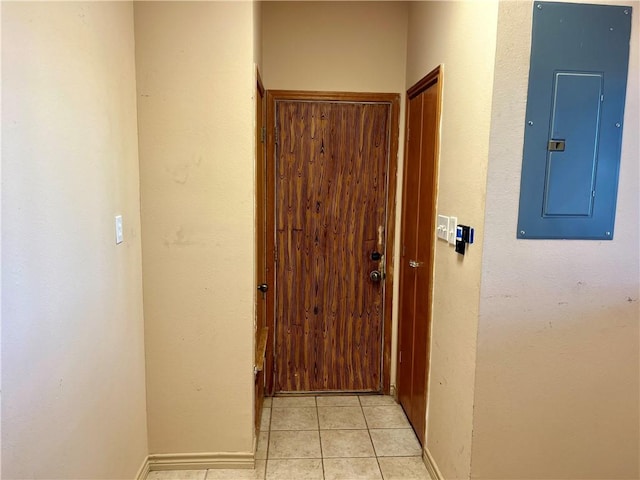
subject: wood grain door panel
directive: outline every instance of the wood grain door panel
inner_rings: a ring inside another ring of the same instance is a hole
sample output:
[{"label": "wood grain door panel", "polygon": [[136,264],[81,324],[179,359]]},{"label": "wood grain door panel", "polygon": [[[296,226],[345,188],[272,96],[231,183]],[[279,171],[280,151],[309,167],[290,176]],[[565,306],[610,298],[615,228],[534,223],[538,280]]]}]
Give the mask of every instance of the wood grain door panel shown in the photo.
[{"label": "wood grain door panel", "polygon": [[386,223],[386,197],[390,109],[390,104],[290,100],[276,103],[276,247],[276,391],[322,391],[345,390],[378,391],[381,387],[383,308],[383,284],[371,282],[368,274],[379,267],[379,263],[370,259],[374,249],[384,251]]},{"label": "wood grain door panel", "polygon": [[414,328],[414,344],[412,404],[412,419],[415,430],[420,432],[420,440],[424,443],[424,437],[426,418],[427,392],[427,379],[429,359],[429,343],[431,312],[430,290],[433,259],[433,248],[435,225],[434,204],[436,151],[437,113],[437,86],[433,85],[423,93],[422,130],[422,153],[421,158],[419,208],[418,224],[420,229],[417,244],[417,259],[423,265],[415,270],[416,286],[416,294]]},{"label": "wood grain door panel", "polygon": [[420,186],[420,159],[421,143],[420,134],[422,126],[422,95],[408,101],[407,114],[407,122],[415,132],[414,141],[408,141],[406,159],[404,171],[411,173],[404,176],[401,252],[399,317],[402,321],[399,330],[399,348],[400,352],[397,385],[398,399],[405,409],[407,415],[411,416],[411,400],[413,384],[412,379],[413,349],[414,327],[413,322],[415,306],[416,284],[416,278],[414,269],[408,267],[410,260],[417,259],[418,225],[418,203],[414,200],[419,198]]},{"label": "wood grain door panel", "polygon": [[441,86],[438,68],[407,91],[407,141],[405,163],[405,179],[403,197],[402,247],[403,251],[400,264],[400,281],[398,384],[398,397],[421,443],[425,444],[426,410],[428,389],[429,355],[433,261],[435,222],[435,196],[437,176],[438,128],[439,122]]}]

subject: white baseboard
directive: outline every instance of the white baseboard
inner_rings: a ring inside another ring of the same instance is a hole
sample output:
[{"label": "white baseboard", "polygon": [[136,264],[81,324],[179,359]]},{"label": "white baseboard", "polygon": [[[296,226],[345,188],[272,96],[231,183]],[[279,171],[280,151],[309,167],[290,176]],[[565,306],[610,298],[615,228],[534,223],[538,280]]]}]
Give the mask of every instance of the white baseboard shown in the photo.
[{"label": "white baseboard", "polygon": [[147,456],[146,456],[141,465],[135,478],[135,480],[145,480],[147,476],[150,471],[149,457]]},{"label": "white baseboard", "polygon": [[428,449],[425,447],[423,450],[423,460],[427,469],[432,480],[444,480],[444,478]]},{"label": "white baseboard", "polygon": [[390,396],[395,397],[393,398],[396,399],[397,402],[397,389],[395,384],[391,384],[390,387]]},{"label": "white baseboard", "polygon": [[254,452],[248,452],[232,453],[226,452],[214,453],[192,453],[170,454],[155,454],[149,455],[148,463],[150,471],[163,470],[191,470],[214,469],[251,469],[255,468]]}]

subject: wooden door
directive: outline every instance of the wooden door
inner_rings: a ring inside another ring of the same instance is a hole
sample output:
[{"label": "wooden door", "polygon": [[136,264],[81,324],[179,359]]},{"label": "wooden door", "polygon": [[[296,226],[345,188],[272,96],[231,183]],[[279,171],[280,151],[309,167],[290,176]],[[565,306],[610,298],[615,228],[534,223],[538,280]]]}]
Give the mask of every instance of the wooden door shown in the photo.
[{"label": "wooden door", "polygon": [[267,297],[272,294],[269,290],[266,250],[267,238],[267,226],[266,217],[268,204],[266,183],[267,179],[265,139],[265,111],[264,107],[265,101],[265,91],[258,75],[256,94],[256,202],[255,206],[256,222],[256,272],[255,279],[257,287],[256,305],[255,340],[256,349],[255,354],[255,428],[259,428],[265,389],[265,371],[264,366],[265,352],[268,333],[267,326]]},{"label": "wooden door", "polygon": [[[405,159],[401,237],[399,308],[399,337],[397,379],[397,388],[398,400],[403,406],[408,418],[412,418],[412,393],[413,381],[412,377],[414,327],[416,292],[416,278],[415,269],[408,267],[408,261],[417,258],[418,224],[418,200],[420,193],[420,167],[421,139],[419,134],[422,129],[422,118],[423,96],[418,96],[407,100],[407,121],[406,125],[407,135]],[[413,139],[409,138],[409,125],[415,132]]]},{"label": "wooden door", "polygon": [[431,313],[433,258],[435,235],[435,195],[441,84],[438,68],[407,92],[407,136],[403,198],[403,213],[401,237],[399,328],[398,377],[398,397],[421,443],[424,443],[426,419]]},{"label": "wooden door", "polygon": [[275,389],[282,392],[313,391],[381,391],[384,280],[373,281],[369,275],[385,264],[385,258],[376,260],[375,253],[385,254],[387,227],[387,197],[391,110],[390,103],[281,100],[275,106],[276,144],[276,294],[276,336]]}]

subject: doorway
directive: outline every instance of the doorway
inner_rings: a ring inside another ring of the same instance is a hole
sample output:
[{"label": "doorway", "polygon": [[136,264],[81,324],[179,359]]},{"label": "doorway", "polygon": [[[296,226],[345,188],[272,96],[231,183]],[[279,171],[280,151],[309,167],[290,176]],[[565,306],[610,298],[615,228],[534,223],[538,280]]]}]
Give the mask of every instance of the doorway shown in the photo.
[{"label": "doorway", "polygon": [[398,399],[415,431],[420,441],[424,446],[425,436],[429,368],[433,265],[434,260],[436,187],[442,83],[439,66],[407,91],[407,114],[401,237],[400,277],[397,384]]},{"label": "doorway", "polygon": [[269,91],[268,98],[269,157],[274,162],[269,167],[269,194],[273,194],[272,239],[275,273],[275,305],[272,391],[278,393],[351,391],[388,392],[390,358],[393,230],[394,218],[399,95]]}]

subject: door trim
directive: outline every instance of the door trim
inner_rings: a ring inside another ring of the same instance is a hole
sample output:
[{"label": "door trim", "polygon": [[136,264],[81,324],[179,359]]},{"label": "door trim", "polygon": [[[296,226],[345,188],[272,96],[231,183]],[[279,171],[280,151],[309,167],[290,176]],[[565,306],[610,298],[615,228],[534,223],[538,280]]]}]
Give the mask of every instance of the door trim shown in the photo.
[{"label": "door trim", "polygon": [[[437,82],[441,82],[438,90],[439,98],[440,100],[438,106],[438,114],[440,117],[441,111],[442,89],[442,77],[441,66],[438,66],[407,90],[407,101],[412,98],[418,95]],[[436,147],[436,150],[439,151],[439,143]]]},{"label": "door trim", "polygon": [[[396,206],[400,95],[396,93],[325,92],[313,91],[267,90],[267,195],[269,200],[267,207],[267,257],[268,281],[276,290],[275,276],[275,140],[274,136],[276,117],[276,102],[286,100],[309,101],[319,101],[388,103],[391,108],[390,138],[387,180],[387,220],[385,270],[386,274],[384,299],[383,320],[382,369],[381,375],[383,393],[390,394],[391,344],[392,330],[393,290],[394,271],[393,266],[395,239],[395,216]],[[274,374],[275,334],[267,346],[266,377],[266,391],[272,396],[275,389]],[[267,304],[267,327],[270,332],[275,332],[275,295],[269,296],[271,302]]]}]

